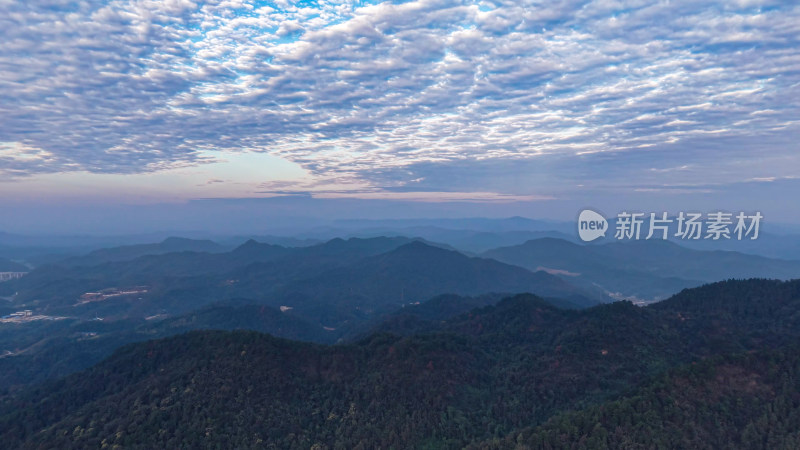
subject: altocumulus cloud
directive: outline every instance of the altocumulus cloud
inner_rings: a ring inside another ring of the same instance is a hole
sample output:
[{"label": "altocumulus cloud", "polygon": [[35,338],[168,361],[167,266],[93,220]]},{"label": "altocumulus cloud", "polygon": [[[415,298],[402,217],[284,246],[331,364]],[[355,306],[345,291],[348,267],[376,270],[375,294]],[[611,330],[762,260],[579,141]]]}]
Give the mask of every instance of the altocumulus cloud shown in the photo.
[{"label": "altocumulus cloud", "polygon": [[741,182],[746,168],[752,178],[789,176],[799,167],[796,146],[800,128],[800,5],[793,1],[489,1],[423,0],[400,3],[331,2],[159,1],[0,1],[0,175],[7,177],[56,172],[139,173],[210,162],[209,151],[264,151],[301,165],[320,183],[351,184],[389,191],[453,189],[453,183],[501,192],[515,189],[502,183],[506,172],[539,173],[549,184],[548,168],[559,168],[566,177],[601,180],[609,174],[656,186],[660,177],[688,185],[715,166],[717,170],[701,184]]}]

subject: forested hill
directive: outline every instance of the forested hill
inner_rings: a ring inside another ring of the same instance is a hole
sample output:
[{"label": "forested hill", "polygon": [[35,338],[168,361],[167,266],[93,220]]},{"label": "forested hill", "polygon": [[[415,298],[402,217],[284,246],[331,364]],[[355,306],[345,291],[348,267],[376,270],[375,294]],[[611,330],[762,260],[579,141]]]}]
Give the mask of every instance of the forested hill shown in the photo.
[{"label": "forested hill", "polygon": [[648,448],[713,450],[722,449],[773,449],[794,450],[800,448],[800,347],[792,347],[779,351],[760,351],[752,354],[714,358],[672,371],[621,399],[593,406],[581,411],[557,415],[540,427],[525,429],[501,439],[470,445],[470,449],[510,450],[515,449],[565,449],[608,448],[621,449]]},{"label": "forested hill", "polygon": [[[724,442],[730,429],[732,439],[758,439],[766,409],[747,406],[769,404],[793,415],[800,394],[793,383],[796,372],[788,350],[776,358],[761,353],[800,343],[800,282],[752,280],[723,282],[686,291],[655,307],[640,308],[624,301],[583,310],[562,310],[535,296],[519,295],[444,321],[426,333],[404,336],[380,332],[354,344],[329,346],[292,342],[253,332],[197,332],[125,347],[97,366],[67,378],[4,396],[0,405],[0,440],[11,448],[99,448],[116,445],[129,448],[461,448],[467,445],[492,446],[527,444],[559,449],[597,437],[613,448],[626,448],[627,441],[615,441],[608,435],[619,428],[642,440],[650,433],[678,433],[663,442],[692,442],[701,433],[717,433],[712,442]],[[792,443],[791,415],[776,429],[768,442]],[[693,427],[658,428],[666,421],[697,421]],[[603,416],[611,407],[620,410],[612,417]],[[640,419],[652,430],[636,428]],[[588,422],[600,423],[596,434]],[[736,355],[754,352],[751,360]],[[679,402],[675,409],[661,400]],[[725,427],[711,430],[718,419]],[[742,427],[752,424],[746,438]]]}]

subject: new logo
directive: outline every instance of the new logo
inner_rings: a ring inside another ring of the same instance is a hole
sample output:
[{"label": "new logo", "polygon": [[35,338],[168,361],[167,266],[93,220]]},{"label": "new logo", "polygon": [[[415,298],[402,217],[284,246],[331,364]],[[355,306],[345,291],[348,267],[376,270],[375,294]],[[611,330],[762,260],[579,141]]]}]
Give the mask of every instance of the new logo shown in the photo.
[{"label": "new logo", "polygon": [[590,209],[581,210],[578,220],[578,232],[580,239],[586,242],[592,241],[600,237],[604,237],[608,229],[608,221],[600,214]]}]

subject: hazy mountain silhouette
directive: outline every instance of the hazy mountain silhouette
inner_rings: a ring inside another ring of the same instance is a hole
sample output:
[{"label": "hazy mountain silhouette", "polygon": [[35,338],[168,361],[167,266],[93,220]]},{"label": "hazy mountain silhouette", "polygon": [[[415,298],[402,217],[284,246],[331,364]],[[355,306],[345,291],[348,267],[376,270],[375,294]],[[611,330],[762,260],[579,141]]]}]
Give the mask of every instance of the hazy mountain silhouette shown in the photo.
[{"label": "hazy mountain silhouette", "polygon": [[701,251],[689,249],[667,241],[649,240],[593,245],[583,245],[556,239],[547,238],[529,241],[520,245],[495,249],[481,255],[533,270],[542,269],[553,270],[572,282],[603,287],[607,291],[645,299],[664,298],[684,288],[697,286],[704,283],[731,278],[743,278],[762,277],[788,279],[800,277],[800,261],[793,261],[774,259],[728,251]]}]

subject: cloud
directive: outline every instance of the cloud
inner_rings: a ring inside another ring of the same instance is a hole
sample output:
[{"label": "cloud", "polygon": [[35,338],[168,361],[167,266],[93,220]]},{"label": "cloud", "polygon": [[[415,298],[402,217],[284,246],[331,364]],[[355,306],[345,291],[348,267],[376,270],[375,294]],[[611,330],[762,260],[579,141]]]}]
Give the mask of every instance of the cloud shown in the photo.
[{"label": "cloud", "polygon": [[778,175],[800,167],[796,144],[800,129],[800,4],[767,1],[663,2],[596,0],[466,2],[455,0],[420,0],[403,3],[192,1],[0,2],[0,174],[5,177],[57,172],[142,173],[209,162],[208,151],[266,152],[302,166],[316,179],[320,191],[341,184],[381,191],[410,187],[437,192],[491,191],[504,195],[540,195],[543,190],[554,192],[582,182],[599,186],[692,185],[700,175],[716,185]]},{"label": "cloud", "polygon": [[205,186],[217,184],[224,183],[228,182],[228,180],[218,179],[209,179],[209,180],[202,184],[196,185],[199,186]]}]

